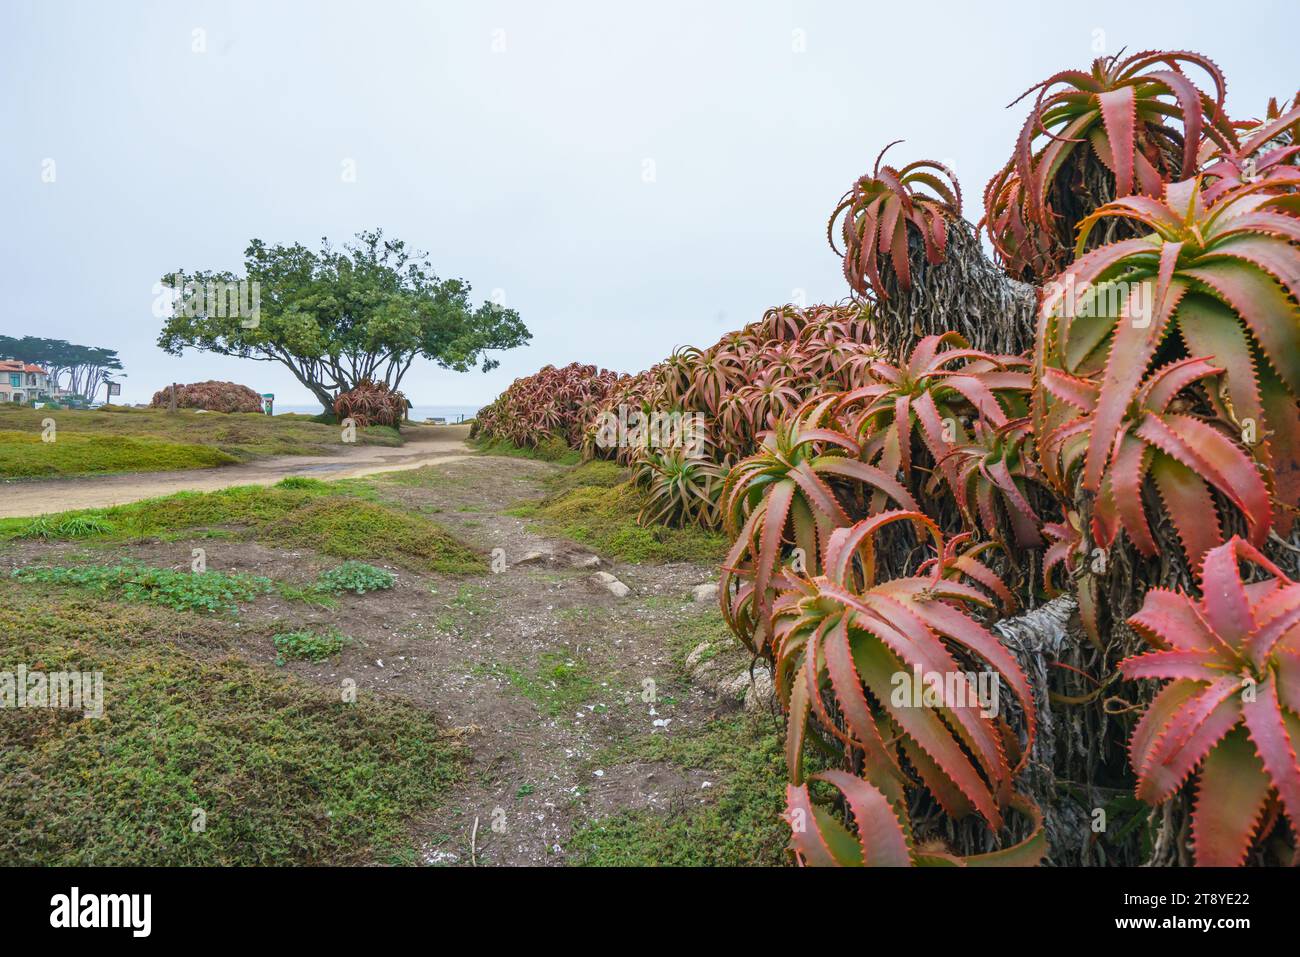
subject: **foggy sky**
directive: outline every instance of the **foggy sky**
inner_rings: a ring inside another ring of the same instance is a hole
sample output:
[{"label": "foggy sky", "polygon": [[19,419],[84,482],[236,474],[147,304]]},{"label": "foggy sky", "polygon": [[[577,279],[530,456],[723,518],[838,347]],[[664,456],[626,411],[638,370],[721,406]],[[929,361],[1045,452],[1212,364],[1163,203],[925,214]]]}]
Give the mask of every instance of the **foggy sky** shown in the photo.
[{"label": "foggy sky", "polygon": [[313,401],[283,366],[189,352],[179,360],[156,348],[153,283],[174,268],[240,270],[247,241],[336,243],[373,226],[428,252],[439,275],[467,278],[478,302],[499,289],[534,334],[532,346],[506,353],[495,372],[451,373],[419,361],[402,385],[416,404],[483,404],[520,375],[575,359],[633,373],[685,343],[707,345],[780,302],[839,300],[848,290],[825,238],[825,222],[837,199],[889,140],[904,139],[888,156],[897,163],[929,157],[953,166],[963,186],[966,219],[979,219],[981,188],[1008,156],[1028,106],[1004,109],[1023,89],[1063,68],[1086,69],[1097,50],[1191,49],[1211,56],[1228,75],[1230,116],[1259,116],[1269,96],[1296,92],[1295,3],[1014,3],[736,2],[724,3],[368,2],[0,2],[0,278],[7,293],[0,334],[50,336],[119,350],[126,366],[123,401],[142,401],[171,380],[231,379],[277,395],[278,404]]}]

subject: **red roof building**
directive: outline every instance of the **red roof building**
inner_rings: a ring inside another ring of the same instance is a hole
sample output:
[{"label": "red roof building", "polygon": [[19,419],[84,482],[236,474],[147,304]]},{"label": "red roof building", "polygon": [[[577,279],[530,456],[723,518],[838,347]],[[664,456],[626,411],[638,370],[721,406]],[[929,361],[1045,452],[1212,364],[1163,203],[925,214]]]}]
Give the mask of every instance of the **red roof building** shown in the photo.
[{"label": "red roof building", "polygon": [[41,366],[16,360],[0,360],[0,402],[28,402],[47,398],[51,390],[48,374]]}]

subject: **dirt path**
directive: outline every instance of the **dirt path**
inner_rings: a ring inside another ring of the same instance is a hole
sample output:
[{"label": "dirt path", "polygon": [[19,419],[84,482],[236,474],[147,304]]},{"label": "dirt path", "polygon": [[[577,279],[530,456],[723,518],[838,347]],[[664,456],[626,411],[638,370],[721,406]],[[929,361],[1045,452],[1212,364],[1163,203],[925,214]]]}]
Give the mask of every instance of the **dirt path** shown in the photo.
[{"label": "dirt path", "polygon": [[[684,678],[673,641],[676,632],[715,607],[693,601],[693,587],[716,579],[714,568],[692,563],[633,565],[614,562],[574,543],[540,536],[504,511],[521,500],[540,496],[540,481],[557,468],[533,461],[483,457],[434,467],[430,486],[400,486],[401,499],[413,508],[438,509],[437,518],[464,540],[503,551],[506,568],[433,597],[445,609],[435,617],[433,642],[417,637],[402,646],[396,669],[386,660],[382,682],[429,700],[449,724],[466,729],[474,760],[470,776],[416,832],[425,863],[500,865],[567,863],[566,843],[577,826],[630,809],[666,811],[709,799],[717,776],[639,757],[634,743],[655,735],[688,733],[738,705]],[[614,575],[632,590],[621,599],[593,579],[598,570]]]},{"label": "dirt path", "polygon": [[327,479],[352,478],[455,460],[468,454],[468,426],[415,426],[404,428],[405,446],[341,445],[337,454],[277,456],[250,463],[209,469],[132,473],[65,479],[15,480],[0,483],[0,517],[25,517],[68,510],[107,507],[185,491],[213,491],[241,485],[272,485],[290,475]]}]

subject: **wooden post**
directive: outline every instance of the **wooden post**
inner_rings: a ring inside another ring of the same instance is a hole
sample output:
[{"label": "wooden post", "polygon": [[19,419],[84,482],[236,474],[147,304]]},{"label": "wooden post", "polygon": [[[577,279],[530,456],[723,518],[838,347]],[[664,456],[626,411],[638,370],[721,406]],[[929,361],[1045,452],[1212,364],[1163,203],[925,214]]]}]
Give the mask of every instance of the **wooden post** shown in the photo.
[{"label": "wooden post", "polygon": [[177,410],[177,384],[173,383],[171,387],[168,412],[175,413]]}]

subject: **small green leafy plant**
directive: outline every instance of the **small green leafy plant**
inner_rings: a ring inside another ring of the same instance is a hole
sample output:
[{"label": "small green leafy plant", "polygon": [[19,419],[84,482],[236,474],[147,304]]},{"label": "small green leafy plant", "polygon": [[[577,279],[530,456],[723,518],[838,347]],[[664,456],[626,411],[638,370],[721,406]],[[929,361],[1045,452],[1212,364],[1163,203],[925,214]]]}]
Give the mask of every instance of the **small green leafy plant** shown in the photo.
[{"label": "small green leafy plant", "polygon": [[90,589],[129,601],[158,604],[179,610],[203,611],[213,613],[225,610],[236,611],[239,602],[251,600],[271,590],[272,582],[268,578],[240,573],[205,572],[195,573],[147,567],[130,561],[114,565],[90,565],[67,567],[16,568],[11,575],[21,581],[65,585]]},{"label": "small green leafy plant", "polygon": [[320,592],[335,594],[350,592],[358,594],[392,588],[396,580],[396,575],[389,571],[360,561],[350,560],[337,567],[321,574],[315,584],[315,589]]},{"label": "small green leafy plant", "polygon": [[351,640],[334,629],[324,634],[307,631],[300,631],[276,634],[271,637],[277,652],[276,665],[281,666],[290,660],[319,662],[336,656]]}]

